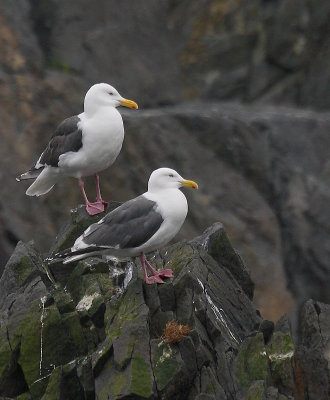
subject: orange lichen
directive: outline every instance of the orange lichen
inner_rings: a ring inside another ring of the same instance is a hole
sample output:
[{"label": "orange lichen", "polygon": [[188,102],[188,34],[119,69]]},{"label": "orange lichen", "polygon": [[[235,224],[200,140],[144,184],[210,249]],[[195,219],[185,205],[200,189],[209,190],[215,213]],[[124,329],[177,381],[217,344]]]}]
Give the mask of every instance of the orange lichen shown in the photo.
[{"label": "orange lichen", "polygon": [[182,338],[183,336],[187,336],[191,333],[191,329],[189,326],[181,324],[174,320],[170,320],[172,321],[167,322],[162,337],[163,342],[168,343],[175,343],[179,342]]}]

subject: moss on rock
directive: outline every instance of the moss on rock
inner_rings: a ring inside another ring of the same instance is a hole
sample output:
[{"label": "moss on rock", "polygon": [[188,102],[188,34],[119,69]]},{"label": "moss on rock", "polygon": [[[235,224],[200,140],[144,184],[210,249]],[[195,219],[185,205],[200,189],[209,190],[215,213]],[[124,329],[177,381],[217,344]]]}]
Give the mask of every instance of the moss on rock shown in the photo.
[{"label": "moss on rock", "polygon": [[74,311],[74,309],[75,309],[73,300],[70,294],[66,292],[61,288],[57,288],[52,292],[56,305],[58,309],[61,314]]},{"label": "moss on rock", "polygon": [[28,256],[23,256],[20,260],[20,262],[14,265],[12,268],[18,286],[22,286],[30,276],[34,271],[35,273],[35,267],[30,257]]},{"label": "moss on rock", "polygon": [[46,390],[41,400],[56,400],[59,398],[60,390],[61,375],[62,375],[61,371],[61,367],[56,367],[51,374]]},{"label": "moss on rock", "polygon": [[106,329],[106,334],[113,340],[120,336],[121,328],[125,321],[134,321],[137,316],[137,308],[139,304],[135,291],[130,287],[122,297],[116,302],[112,302],[108,307],[105,313]]},{"label": "moss on rock", "polygon": [[6,377],[6,373],[9,368],[11,362],[12,356],[12,351],[9,344],[7,337],[7,330],[6,332],[7,327],[2,327],[0,331],[0,392],[1,390],[2,384]]},{"label": "moss on rock", "polygon": [[41,376],[40,375],[41,331],[41,325],[40,321],[41,315],[41,306],[40,301],[35,301],[29,312],[23,320],[15,334],[21,336],[21,343],[19,360],[18,361],[22,369],[24,376],[32,395],[38,398],[42,395],[47,385],[47,379],[39,380]]},{"label": "moss on rock", "polygon": [[74,351],[72,353],[73,357],[81,356],[87,353],[88,348],[82,327],[80,323],[80,319],[77,312],[68,313],[61,317],[64,325],[64,329],[70,337],[72,339]]},{"label": "moss on rock", "polygon": [[240,349],[236,362],[236,374],[239,384],[247,389],[253,381],[260,380],[265,380],[268,374],[268,358],[265,347],[262,333],[258,333],[256,336],[247,338],[243,343]]},{"label": "moss on rock", "polygon": [[163,344],[163,345],[155,347],[155,353],[152,362],[153,366],[153,370],[157,384],[158,390],[163,390],[174,378],[180,370],[180,365],[176,357],[176,348],[168,344]]},{"label": "moss on rock", "polygon": [[293,365],[294,349],[294,345],[291,337],[289,333],[275,332],[272,337],[270,342],[267,346],[267,351],[270,362],[270,366],[273,382],[285,393],[292,393],[294,390],[294,384],[293,386],[294,378]]},{"label": "moss on rock", "polygon": [[94,374],[94,376],[98,376],[107,360],[110,358],[113,348],[112,350],[113,345],[111,340],[107,336],[105,340],[98,348],[97,351],[93,353],[92,360],[92,366]]},{"label": "moss on rock", "polygon": [[98,393],[98,400],[107,400],[112,398],[114,399],[122,397],[127,390],[129,386],[129,380],[127,375],[123,373],[118,373],[114,370],[109,377],[104,383],[103,387]]},{"label": "moss on rock", "polygon": [[266,400],[265,389],[265,382],[261,380],[256,380],[258,381],[254,381],[249,388],[247,394],[247,400]]},{"label": "moss on rock", "polygon": [[185,265],[187,265],[188,262],[192,260],[194,256],[192,248],[184,243],[180,243],[179,245],[176,245],[167,250],[170,254],[167,258],[170,260],[166,263],[166,268],[172,269],[175,277],[176,276],[177,276]]},{"label": "moss on rock", "polygon": [[113,377],[113,387],[111,388],[111,392],[112,392],[114,396],[118,396],[122,393],[124,392],[124,388],[127,387],[127,379],[125,375],[123,374],[115,374]]},{"label": "moss on rock", "polygon": [[52,249],[52,252],[60,251],[68,248],[72,246],[77,238],[84,232],[84,230],[92,224],[97,222],[108,212],[117,207],[118,207],[118,203],[110,202],[107,207],[106,212],[98,214],[94,216],[89,216],[86,211],[84,205],[80,205],[76,208],[71,211],[71,222],[64,226],[58,235],[55,243]]},{"label": "moss on rock", "polygon": [[16,397],[16,400],[33,400],[32,395],[29,393],[24,393]]},{"label": "moss on rock", "polygon": [[149,364],[147,364],[142,356],[135,354],[132,359],[131,364],[132,362],[132,367],[131,371],[132,375],[131,384],[131,392],[137,395],[145,398],[149,398],[152,393],[152,387],[153,381],[152,372]]}]

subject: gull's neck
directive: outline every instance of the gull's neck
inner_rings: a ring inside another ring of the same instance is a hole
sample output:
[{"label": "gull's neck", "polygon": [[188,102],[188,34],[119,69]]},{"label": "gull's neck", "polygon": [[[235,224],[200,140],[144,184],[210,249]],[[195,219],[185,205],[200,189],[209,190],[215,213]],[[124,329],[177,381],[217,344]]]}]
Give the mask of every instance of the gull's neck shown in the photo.
[{"label": "gull's neck", "polygon": [[105,101],[103,103],[99,98],[96,102],[95,97],[91,96],[86,96],[84,102],[84,112],[86,116],[91,117],[100,112],[103,114],[111,112],[115,112],[119,113],[115,106],[110,103]]},{"label": "gull's neck", "polygon": [[106,104],[108,105],[96,105],[92,103],[92,104],[85,105],[84,110],[84,114],[89,118],[95,117],[97,115],[109,115],[120,114],[116,107]]}]

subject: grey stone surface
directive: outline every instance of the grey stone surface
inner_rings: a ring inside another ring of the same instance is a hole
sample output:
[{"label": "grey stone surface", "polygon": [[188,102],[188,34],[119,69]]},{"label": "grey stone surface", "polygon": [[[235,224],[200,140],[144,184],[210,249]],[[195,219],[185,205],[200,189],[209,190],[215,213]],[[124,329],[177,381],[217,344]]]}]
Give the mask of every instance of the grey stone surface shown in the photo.
[{"label": "grey stone surface", "polygon": [[[162,164],[177,168],[181,174],[194,178],[202,184],[200,194],[189,197],[191,217],[184,227],[181,237],[193,238],[217,219],[223,223],[234,245],[245,260],[255,285],[255,303],[266,318],[275,320],[290,307],[291,301],[285,287],[282,271],[284,265],[290,290],[300,303],[311,297],[326,302],[328,294],[324,284],[328,278],[329,236],[329,134],[329,24],[329,2],[324,0],[277,0],[269,1],[255,0],[231,1],[205,0],[197,2],[171,0],[159,3],[148,0],[133,3],[129,1],[98,1],[98,7],[84,0],[78,0],[74,6],[62,0],[20,1],[0,3],[1,40],[0,44],[1,124],[0,169],[0,272],[18,240],[28,241],[34,238],[39,251],[46,251],[69,211],[82,201],[76,182],[69,178],[58,184],[52,192],[38,199],[25,197],[25,186],[16,184],[15,177],[35,162],[60,120],[81,111],[84,92],[95,81],[104,80],[114,84],[124,95],[139,102],[140,111],[125,113],[127,132],[123,151],[114,166],[102,174],[101,182],[105,199],[124,201],[142,192],[150,171]],[[91,180],[87,179],[88,194],[92,199],[95,193]],[[257,108],[227,101],[254,103]],[[312,107],[320,113],[294,107]],[[163,107],[169,104],[178,104],[171,108]],[[266,107],[269,103],[282,106]]]},{"label": "grey stone surface", "polygon": [[[59,264],[54,264],[52,270],[55,280],[50,280],[41,257],[31,244],[19,243],[8,263],[0,280],[0,396],[12,399],[61,399],[65,400],[122,399],[240,400],[247,399],[291,399],[299,393],[307,393],[310,400],[325,400],[328,392],[330,330],[328,305],[310,300],[305,304],[301,318],[300,342],[295,346],[289,329],[287,317],[283,317],[274,327],[262,318],[251,302],[253,293],[244,263],[238,259],[221,224],[217,223],[207,229],[200,237],[168,246],[149,257],[155,268],[173,268],[175,277],[162,285],[146,285],[141,278],[140,265],[133,260],[116,264],[90,258],[67,266],[68,274],[55,274]],[[190,327],[192,332],[175,343],[168,343],[164,334],[165,324],[173,319]],[[62,238],[69,242],[78,234],[76,213],[62,232]],[[222,248],[223,257],[219,262],[219,254],[213,250]],[[117,275],[128,274],[127,279],[118,281]],[[83,229],[83,213],[79,218],[79,229]]]}]

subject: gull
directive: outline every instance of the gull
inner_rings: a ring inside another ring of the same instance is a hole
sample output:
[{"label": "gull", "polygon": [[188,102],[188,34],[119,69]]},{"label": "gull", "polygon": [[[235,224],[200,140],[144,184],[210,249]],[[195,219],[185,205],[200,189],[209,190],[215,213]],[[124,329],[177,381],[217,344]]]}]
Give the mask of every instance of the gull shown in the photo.
[{"label": "gull", "polygon": [[[198,188],[197,183],[191,180],[186,180],[174,170],[169,168],[160,168],[152,172],[148,182],[148,190],[141,195],[124,203],[103,217],[100,221],[89,226],[81,236],[77,238],[73,246],[47,259],[48,262],[56,262],[61,258],[65,264],[96,255],[100,256],[109,255],[120,258],[125,257],[139,257],[142,266],[144,279],[147,284],[164,283],[163,278],[173,278],[173,273],[171,269],[156,271],[146,259],[145,254],[156,250],[164,246],[177,234],[185,220],[188,210],[187,199],[180,189],[181,187]],[[148,276],[146,269],[150,270],[151,276]]]},{"label": "gull", "polygon": [[[44,150],[33,168],[16,178],[17,181],[29,179],[35,180],[25,193],[29,196],[38,196],[48,193],[56,183],[66,176],[77,178],[85,201],[87,214],[93,215],[103,212],[107,203],[102,199],[98,173],[112,165],[120,152],[124,137],[123,119],[117,109],[120,105],[135,109],[139,108],[134,101],[123,98],[114,87],[105,83],[94,84],[87,92],[84,101],[84,111],[78,115],[70,117],[61,122],[55,131],[45,150]],[[84,187],[83,177],[94,175],[96,190],[96,202],[89,202]]]}]

